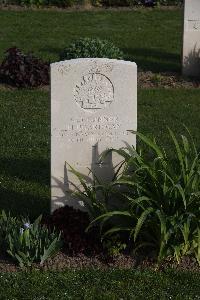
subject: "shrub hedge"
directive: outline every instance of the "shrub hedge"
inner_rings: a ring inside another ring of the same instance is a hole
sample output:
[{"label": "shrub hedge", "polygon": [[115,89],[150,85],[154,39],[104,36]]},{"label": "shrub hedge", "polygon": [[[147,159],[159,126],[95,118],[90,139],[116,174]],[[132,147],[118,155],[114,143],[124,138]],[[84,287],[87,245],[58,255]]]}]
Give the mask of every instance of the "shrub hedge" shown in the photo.
[{"label": "shrub hedge", "polygon": [[80,58],[102,58],[119,59],[123,59],[124,55],[122,51],[111,42],[106,40],[102,40],[98,38],[80,38],[71,43],[71,44],[60,53],[60,59],[62,60],[66,60]]},{"label": "shrub hedge", "polygon": [[27,6],[34,5],[42,7],[40,6],[51,6],[66,7],[70,7],[76,5],[81,5],[90,4],[94,6],[103,6],[107,7],[120,6],[138,6],[144,5],[144,6],[165,5],[165,6],[172,5],[181,5],[183,4],[183,0],[0,0],[0,5],[18,5]]}]

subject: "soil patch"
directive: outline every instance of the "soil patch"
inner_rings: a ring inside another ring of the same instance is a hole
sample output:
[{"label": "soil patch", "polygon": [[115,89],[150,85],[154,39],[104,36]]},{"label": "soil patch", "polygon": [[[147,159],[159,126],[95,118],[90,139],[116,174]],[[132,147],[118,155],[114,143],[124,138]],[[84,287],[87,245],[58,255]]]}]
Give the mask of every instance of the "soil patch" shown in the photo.
[{"label": "soil patch", "polygon": [[143,88],[187,88],[185,89],[194,88],[199,88],[200,86],[200,79],[190,78],[183,77],[181,74],[177,73],[162,72],[160,73],[154,73],[150,71],[145,72],[143,71],[139,71],[138,74],[138,87]]},{"label": "soil patch", "polygon": [[[75,256],[71,256],[63,252],[59,252],[54,258],[50,259],[42,266],[39,264],[35,264],[30,268],[33,269],[48,271],[63,271],[67,269],[81,269],[86,268],[99,269],[103,269],[103,270],[116,268],[117,269],[133,269],[142,270],[149,269],[157,271],[164,271],[170,268],[181,271],[185,271],[200,272],[200,267],[195,259],[188,257],[184,257],[178,265],[175,261],[169,259],[158,265],[156,262],[151,259],[140,257],[136,257],[129,255],[120,255],[114,258],[109,258],[102,255],[88,256],[81,254]],[[23,270],[15,264],[7,257],[0,257],[0,272],[17,272]]]},{"label": "soil patch", "polygon": [[62,270],[68,268],[73,268],[77,269],[86,268],[96,268],[107,269],[111,268],[128,269],[139,269],[143,270],[148,268],[156,270],[165,270],[171,268],[178,270],[185,270],[199,272],[200,268],[196,260],[189,257],[184,257],[179,264],[173,260],[169,259],[158,265],[154,260],[142,257],[137,257],[129,255],[120,255],[114,258],[110,258],[100,255],[92,257],[88,257],[83,255],[79,255],[75,257],[70,257],[63,253],[59,253],[56,257],[46,262],[42,269],[49,270]]}]

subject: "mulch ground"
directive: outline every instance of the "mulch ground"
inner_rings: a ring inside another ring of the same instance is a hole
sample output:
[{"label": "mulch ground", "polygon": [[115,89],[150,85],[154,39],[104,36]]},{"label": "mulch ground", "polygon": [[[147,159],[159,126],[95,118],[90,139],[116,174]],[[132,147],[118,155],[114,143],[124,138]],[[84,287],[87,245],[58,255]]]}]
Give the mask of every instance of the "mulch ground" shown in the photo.
[{"label": "mulch ground", "polygon": [[[132,269],[139,270],[150,269],[160,271],[164,271],[167,269],[172,268],[178,270],[187,271],[200,272],[200,267],[194,258],[186,257],[178,264],[172,260],[166,260],[162,263],[158,265],[155,261],[141,257],[136,257],[129,255],[120,255],[114,258],[109,258],[102,255],[92,256],[90,257],[82,254],[74,256],[70,256],[60,251],[54,258],[50,259],[42,266],[39,264],[35,264],[30,268],[35,270],[54,271],[63,271],[67,269],[81,269],[85,268],[98,269],[103,269],[103,270],[116,268],[117,269]],[[15,272],[23,270],[15,264],[7,257],[0,257],[0,272]]]},{"label": "mulch ground", "polygon": [[181,74],[177,73],[162,72],[160,73],[154,73],[150,71],[144,72],[139,70],[138,75],[138,86],[141,88],[187,88],[185,89],[194,88],[200,88],[200,79],[188,78],[183,77]]},{"label": "mulch ground", "polygon": [[136,257],[129,255],[120,255],[113,258],[109,258],[102,255],[91,257],[89,257],[82,255],[74,257],[70,257],[65,254],[60,252],[57,256],[50,260],[42,267],[46,270],[50,269],[51,270],[62,270],[68,268],[94,268],[108,269],[109,268],[132,269],[144,269],[149,268],[157,270],[164,270],[167,268],[173,268],[181,270],[200,271],[200,267],[196,261],[196,260],[189,257],[185,257],[178,265],[175,261],[165,260],[163,263],[159,265],[153,260],[141,257]]}]

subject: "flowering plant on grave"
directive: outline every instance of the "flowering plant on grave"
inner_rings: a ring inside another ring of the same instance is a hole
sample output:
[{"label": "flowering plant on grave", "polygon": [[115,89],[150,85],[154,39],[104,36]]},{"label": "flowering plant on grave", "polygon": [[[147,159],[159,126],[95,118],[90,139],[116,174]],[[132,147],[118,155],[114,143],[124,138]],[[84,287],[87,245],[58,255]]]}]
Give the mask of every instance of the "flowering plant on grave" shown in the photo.
[{"label": "flowering plant on grave", "polygon": [[[61,246],[61,234],[56,232],[55,230],[50,231],[48,228],[41,224],[42,216],[39,216],[32,224],[27,220],[21,220],[14,218],[9,215],[7,216],[5,212],[0,213],[0,224],[3,231],[4,237],[4,243],[3,248],[13,259],[19,263],[20,267],[28,267],[32,265],[32,263],[40,262],[42,264],[50,257],[57,253]],[[2,242],[2,238],[0,241],[0,247]]]}]

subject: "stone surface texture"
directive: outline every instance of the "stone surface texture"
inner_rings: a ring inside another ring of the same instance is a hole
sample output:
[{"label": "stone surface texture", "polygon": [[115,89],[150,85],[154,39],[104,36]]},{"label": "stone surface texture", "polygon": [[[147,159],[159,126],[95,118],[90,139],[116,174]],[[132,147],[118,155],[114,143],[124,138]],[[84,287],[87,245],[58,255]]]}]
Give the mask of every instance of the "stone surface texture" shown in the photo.
[{"label": "stone surface texture", "polygon": [[200,75],[200,0],[185,0],[184,17],[184,22],[183,45],[183,56],[182,69],[183,75],[189,76],[193,76],[195,77]]},{"label": "stone surface texture", "polygon": [[114,173],[114,167],[123,159],[116,154],[108,155],[106,159],[100,163],[99,156],[103,151],[109,148],[119,148],[124,147],[126,143],[136,146],[136,136],[126,130],[137,130],[137,67],[135,63],[118,60],[102,59],[95,58],[93,59],[77,59],[55,63],[51,64],[51,210],[53,211],[60,206],[69,205],[78,207],[83,204],[70,194],[80,185],[76,177],[70,171],[69,165],[85,176],[86,180],[90,182],[94,174],[103,181],[111,180]]}]

